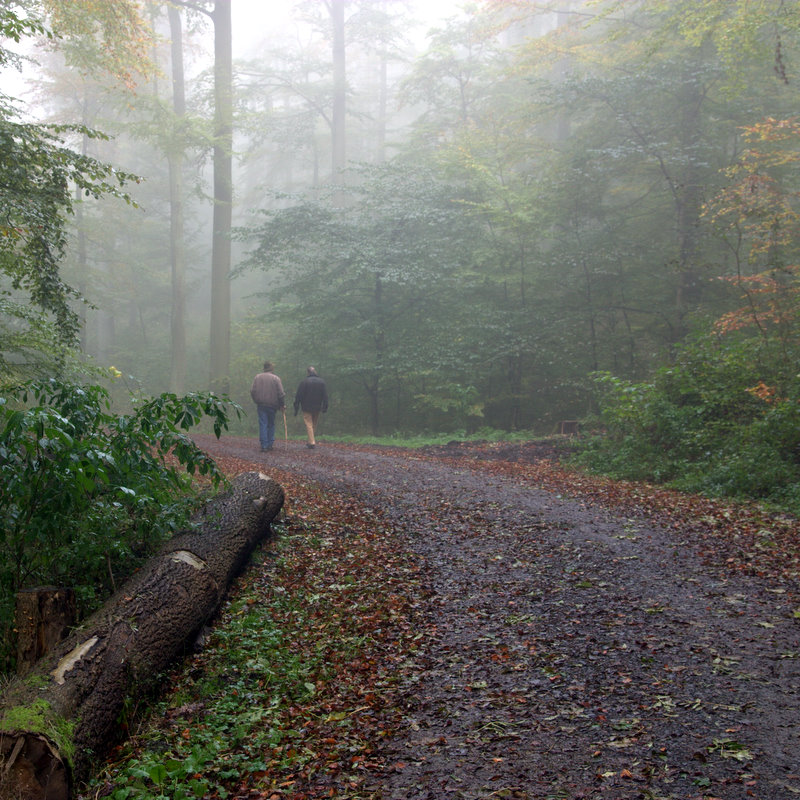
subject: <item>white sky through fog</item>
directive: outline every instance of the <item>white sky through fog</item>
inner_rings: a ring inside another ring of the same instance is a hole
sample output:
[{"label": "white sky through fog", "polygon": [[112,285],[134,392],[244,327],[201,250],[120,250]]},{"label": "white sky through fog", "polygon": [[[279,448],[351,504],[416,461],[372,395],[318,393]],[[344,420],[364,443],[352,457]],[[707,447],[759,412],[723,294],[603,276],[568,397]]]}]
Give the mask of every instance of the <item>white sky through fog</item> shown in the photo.
[{"label": "white sky through fog", "polygon": [[[292,35],[293,27],[290,14],[294,0],[232,0],[233,46],[235,59],[256,55],[260,45],[286,31],[287,35]],[[426,32],[449,17],[457,14],[464,0],[407,0],[406,14],[419,24],[415,29],[405,32],[423,49]],[[36,82],[38,72],[34,64],[27,64],[21,74],[10,67],[0,71],[0,91],[20,100],[24,116],[36,119],[36,109],[26,105],[32,82]],[[197,56],[199,69],[208,67],[208,58],[213,58],[212,34],[208,33],[207,53]],[[22,46],[10,46],[11,50],[31,51],[30,43],[24,42]]]},{"label": "white sky through fog", "polygon": [[[293,0],[232,0],[233,45],[235,57],[245,57],[252,54],[264,41],[270,39],[283,29],[289,30],[291,26],[290,15]],[[417,30],[407,33],[422,42],[429,28],[436,26],[443,20],[457,13],[464,0],[408,0],[407,14],[420,24]]]}]

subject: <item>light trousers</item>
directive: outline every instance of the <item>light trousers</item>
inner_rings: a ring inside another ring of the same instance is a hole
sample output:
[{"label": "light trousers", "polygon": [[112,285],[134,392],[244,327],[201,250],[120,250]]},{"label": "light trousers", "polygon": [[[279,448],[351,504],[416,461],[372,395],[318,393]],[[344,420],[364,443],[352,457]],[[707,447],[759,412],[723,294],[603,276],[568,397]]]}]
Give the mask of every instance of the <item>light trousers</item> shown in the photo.
[{"label": "light trousers", "polygon": [[315,445],[315,429],[320,415],[320,411],[314,412],[309,412],[303,411],[302,414],[307,433],[308,444]]}]

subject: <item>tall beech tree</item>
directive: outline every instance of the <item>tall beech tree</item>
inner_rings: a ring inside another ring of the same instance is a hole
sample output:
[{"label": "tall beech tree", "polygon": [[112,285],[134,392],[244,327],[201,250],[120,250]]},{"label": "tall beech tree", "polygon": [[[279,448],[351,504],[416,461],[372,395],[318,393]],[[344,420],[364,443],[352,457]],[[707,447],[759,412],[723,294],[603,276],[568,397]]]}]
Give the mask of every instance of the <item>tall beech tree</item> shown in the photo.
[{"label": "tall beech tree", "polygon": [[180,14],[177,8],[170,4],[168,12],[171,46],[171,64],[173,107],[176,124],[172,144],[168,149],[170,208],[170,250],[172,305],[170,322],[171,340],[171,361],[170,390],[178,394],[184,391],[186,375],[186,342],[185,319],[186,293],[186,261],[184,235],[184,188],[183,173],[185,152],[184,133],[186,122],[186,109],[182,25]]},{"label": "tall beech tree", "polygon": [[227,393],[230,388],[231,280],[231,242],[233,198],[233,64],[231,0],[214,0],[210,4],[188,0],[174,0],[175,4],[205,14],[214,24],[214,107],[213,130],[213,200],[210,321],[209,334],[209,382],[212,390]]},{"label": "tall beech tree", "polygon": [[244,192],[250,191],[254,205],[264,205],[264,182],[273,190],[298,191],[301,186],[318,187],[330,181],[343,181],[347,158],[368,163],[384,161],[387,153],[387,134],[397,113],[392,104],[399,80],[389,74],[389,66],[401,63],[408,55],[408,43],[404,37],[402,9],[407,0],[373,0],[337,4],[314,2],[298,3],[297,32],[311,25],[311,35],[273,37],[257,56],[238,66],[238,101],[245,110],[239,130],[247,142],[247,164],[261,161],[257,170],[243,170]]},{"label": "tall beech tree", "polygon": [[345,0],[323,0],[330,14],[332,33],[333,97],[331,120],[332,142],[332,173],[334,182],[340,183],[346,163],[346,98],[347,90],[345,28]]},{"label": "tall beech tree", "polygon": [[233,78],[231,0],[215,0],[212,15],[214,26],[214,165],[213,170],[214,202],[212,230],[211,296],[210,331],[210,385],[213,390],[226,393],[230,390],[231,262],[231,242],[233,195],[232,161],[233,157]]}]

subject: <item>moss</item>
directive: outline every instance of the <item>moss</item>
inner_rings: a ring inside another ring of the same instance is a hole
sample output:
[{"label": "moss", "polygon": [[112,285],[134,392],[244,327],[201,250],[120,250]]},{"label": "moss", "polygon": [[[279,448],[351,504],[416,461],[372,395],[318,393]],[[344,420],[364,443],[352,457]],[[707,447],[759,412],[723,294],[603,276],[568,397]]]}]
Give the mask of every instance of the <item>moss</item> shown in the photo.
[{"label": "moss", "polygon": [[1,721],[4,727],[17,730],[44,733],[48,715],[50,710],[50,704],[40,699],[27,706],[15,706],[6,710],[3,714]]},{"label": "moss", "polygon": [[27,686],[33,689],[41,689],[50,685],[51,681],[50,677],[33,674],[23,679],[23,683]]},{"label": "moss", "polygon": [[67,763],[72,764],[74,757],[74,723],[53,713],[50,703],[42,699],[38,699],[29,705],[19,705],[6,709],[0,719],[0,727],[6,730],[14,730],[22,732],[29,732],[44,735],[54,743],[61,756]]}]

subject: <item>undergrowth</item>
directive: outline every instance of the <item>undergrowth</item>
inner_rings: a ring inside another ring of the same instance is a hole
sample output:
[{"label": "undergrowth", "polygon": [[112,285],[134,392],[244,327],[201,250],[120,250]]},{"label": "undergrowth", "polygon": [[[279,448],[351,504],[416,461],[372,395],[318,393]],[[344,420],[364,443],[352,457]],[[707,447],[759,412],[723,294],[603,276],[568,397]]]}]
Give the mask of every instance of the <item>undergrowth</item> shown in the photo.
[{"label": "undergrowth", "polygon": [[762,342],[720,340],[707,337],[683,346],[674,365],[658,370],[650,381],[637,383],[599,372],[595,377],[600,414],[589,427],[603,432],[586,440],[576,463],[611,478],[659,483],[678,490],[710,496],[756,501],[800,515],[800,377],[797,373],[797,352],[770,350]]},{"label": "undergrowth", "polygon": [[17,592],[30,586],[74,586],[80,617],[91,612],[175,532],[186,526],[200,499],[191,478],[201,474],[219,486],[223,478],[212,459],[195,445],[188,433],[207,417],[217,435],[227,428],[230,413],[238,408],[214,394],[191,393],[182,397],[167,393],[154,398],[132,397],[130,414],[114,413],[108,391],[99,385],[78,385],[50,378],[0,390],[0,672],[14,669],[14,602]]},{"label": "undergrowth", "polygon": [[[265,796],[364,798],[374,797],[368,781],[373,748],[392,726],[392,692],[403,671],[396,664],[397,654],[415,650],[416,633],[407,592],[415,583],[414,567],[391,549],[389,532],[377,516],[330,494],[307,504],[297,497],[310,491],[281,476],[281,483],[289,488],[294,504],[271,542],[240,580],[201,652],[190,658],[168,682],[179,687],[135,722],[131,738],[113,755],[111,762],[81,797],[109,796],[115,800],[175,800],[245,796],[250,790]],[[325,508],[324,518],[307,509]]]}]

